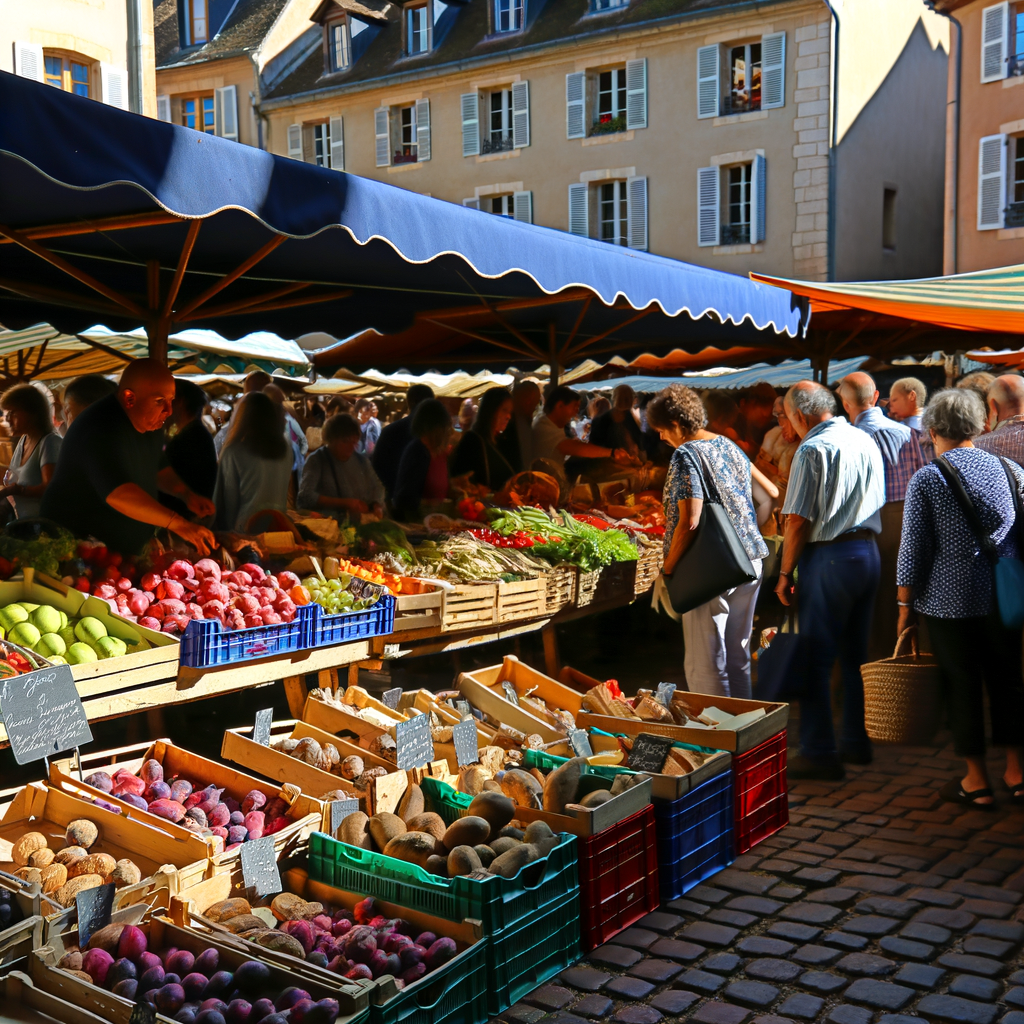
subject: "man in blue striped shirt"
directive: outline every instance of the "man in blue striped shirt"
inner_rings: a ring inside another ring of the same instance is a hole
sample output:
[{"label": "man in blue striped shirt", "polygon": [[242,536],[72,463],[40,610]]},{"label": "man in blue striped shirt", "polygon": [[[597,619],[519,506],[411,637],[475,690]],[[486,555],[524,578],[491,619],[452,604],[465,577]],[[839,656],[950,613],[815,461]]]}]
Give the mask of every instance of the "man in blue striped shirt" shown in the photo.
[{"label": "man in blue striped shirt", "polygon": [[[863,690],[860,667],[865,661],[873,605],[879,579],[879,556],[875,538],[880,528],[879,511],[885,503],[884,469],[878,445],[842,417],[836,417],[833,395],[822,385],[804,380],[791,388],[785,399],[786,414],[802,441],[794,457],[783,511],[786,520],[780,579],[776,591],[784,606],[800,602],[799,630],[805,687],[800,700],[800,756],[790,759],[789,772],[793,778],[841,779],[845,774],[841,758],[858,764],[871,761],[871,745],[864,727]],[[841,755],[837,748],[832,717],[830,677],[837,657],[840,664],[843,692]]]},{"label": "man in blue striped shirt", "polygon": [[868,648],[868,661],[891,657],[896,643],[896,564],[902,531],[904,499],[910,478],[926,463],[916,433],[908,426],[887,417],[877,405],[879,393],[872,377],[868,373],[854,372],[845,377],[840,384],[838,393],[850,422],[870,436],[878,446],[883,458],[885,481],[885,504],[881,510],[881,531],[878,539],[881,573]]}]

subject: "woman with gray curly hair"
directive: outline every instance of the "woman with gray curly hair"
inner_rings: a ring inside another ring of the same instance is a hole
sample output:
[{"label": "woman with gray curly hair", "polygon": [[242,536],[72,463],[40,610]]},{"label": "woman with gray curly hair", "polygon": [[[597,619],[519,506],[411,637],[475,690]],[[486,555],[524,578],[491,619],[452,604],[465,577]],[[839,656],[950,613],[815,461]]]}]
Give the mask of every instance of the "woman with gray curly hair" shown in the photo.
[{"label": "woman with gray curly hair", "polygon": [[1021,653],[1022,631],[1005,629],[996,608],[993,568],[937,462],[940,458],[959,478],[1001,557],[1020,557],[1022,552],[1010,480],[1020,493],[1024,486],[1024,471],[1011,461],[1000,459],[972,445],[983,429],[987,411],[975,391],[956,387],[936,393],[925,408],[922,425],[934,444],[937,460],[917,471],[908,485],[897,569],[899,632],[915,624],[918,614],[924,617],[942,681],[957,753],[968,766],[964,778],[948,782],[940,792],[944,799],[981,809],[995,809],[995,802],[985,763],[985,728],[981,682],[988,689],[993,743],[1008,747],[1003,781],[1014,804],[1024,804],[1022,753],[1024,742],[1024,688]]}]

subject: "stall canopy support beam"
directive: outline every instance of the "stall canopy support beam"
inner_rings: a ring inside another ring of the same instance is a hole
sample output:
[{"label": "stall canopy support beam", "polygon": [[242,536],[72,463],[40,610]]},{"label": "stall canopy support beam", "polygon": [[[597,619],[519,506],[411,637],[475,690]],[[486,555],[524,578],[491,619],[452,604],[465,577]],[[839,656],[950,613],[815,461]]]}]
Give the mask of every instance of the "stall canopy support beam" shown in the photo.
[{"label": "stall canopy support beam", "polygon": [[559,353],[558,349],[556,324],[552,321],[548,325],[549,357],[549,389],[553,390],[558,387],[561,369],[559,362]]}]

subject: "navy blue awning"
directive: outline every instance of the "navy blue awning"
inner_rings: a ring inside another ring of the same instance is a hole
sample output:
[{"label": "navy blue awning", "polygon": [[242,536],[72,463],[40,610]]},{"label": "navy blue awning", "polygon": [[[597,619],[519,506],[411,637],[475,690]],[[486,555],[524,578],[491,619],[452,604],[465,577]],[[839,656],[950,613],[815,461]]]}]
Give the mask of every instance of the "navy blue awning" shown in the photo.
[{"label": "navy blue awning", "polygon": [[[232,339],[260,330],[291,338],[315,330],[346,338],[372,328],[386,336],[377,342],[373,365],[389,366],[389,337],[425,321],[447,325],[442,339],[435,338],[429,361],[508,362],[510,350],[547,359],[554,339],[564,339],[562,366],[605,349],[724,346],[777,340],[781,349],[802,332],[802,306],[785,291],[739,277],[470,210],[369,179],[305,164],[82,98],[0,72],[0,309],[0,323],[15,329],[45,321],[70,334],[101,321],[119,333],[145,324],[151,336],[204,327]],[[469,330],[454,321],[466,312],[491,314],[491,320]]]}]

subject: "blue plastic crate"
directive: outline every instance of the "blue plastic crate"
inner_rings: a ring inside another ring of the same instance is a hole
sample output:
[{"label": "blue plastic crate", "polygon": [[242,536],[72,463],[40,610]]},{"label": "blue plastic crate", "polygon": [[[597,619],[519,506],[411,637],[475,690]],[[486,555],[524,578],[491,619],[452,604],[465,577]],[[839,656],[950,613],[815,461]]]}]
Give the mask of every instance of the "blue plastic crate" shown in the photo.
[{"label": "blue plastic crate", "polygon": [[337,614],[326,614],[320,605],[310,605],[312,610],[310,648],[334,645],[393,632],[397,600],[392,596],[383,594],[373,606],[364,610]]},{"label": "blue plastic crate", "polygon": [[654,801],[661,898],[663,902],[678,898],[701,881],[731,863],[734,857],[733,781],[731,772],[727,771],[712,777],[675,801]]},{"label": "blue plastic crate", "polygon": [[182,666],[193,668],[204,668],[230,664],[302,650],[311,646],[312,626],[315,605],[297,606],[295,618],[289,623],[232,630],[225,629],[219,620],[193,620],[189,622],[181,639],[179,659]]}]

